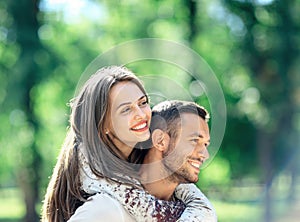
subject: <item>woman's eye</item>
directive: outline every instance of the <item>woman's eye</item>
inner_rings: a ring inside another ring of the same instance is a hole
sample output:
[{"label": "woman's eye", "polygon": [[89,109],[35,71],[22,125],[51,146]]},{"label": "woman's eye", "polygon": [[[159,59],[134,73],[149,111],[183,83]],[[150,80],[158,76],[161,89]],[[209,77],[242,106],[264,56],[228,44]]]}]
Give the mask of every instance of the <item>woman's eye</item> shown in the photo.
[{"label": "woman's eye", "polygon": [[141,101],[139,105],[139,106],[143,107],[141,106],[146,106],[148,104],[148,100],[143,100],[145,101]]},{"label": "woman's eye", "polygon": [[120,111],[122,112],[120,113],[126,113],[130,111],[130,107],[126,107]]}]

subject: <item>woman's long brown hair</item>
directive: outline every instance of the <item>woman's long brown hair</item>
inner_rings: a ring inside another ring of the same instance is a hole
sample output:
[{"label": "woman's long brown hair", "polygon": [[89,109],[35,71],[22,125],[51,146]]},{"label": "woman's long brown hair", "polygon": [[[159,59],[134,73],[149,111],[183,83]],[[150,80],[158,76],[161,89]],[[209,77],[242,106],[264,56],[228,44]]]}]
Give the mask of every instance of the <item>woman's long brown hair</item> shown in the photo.
[{"label": "woman's long brown hair", "polygon": [[124,67],[113,66],[100,69],[86,82],[78,96],[73,100],[71,105],[70,126],[48,186],[43,205],[41,222],[58,222],[67,221],[74,213],[77,207],[87,199],[87,195],[80,189],[81,186],[79,169],[78,149],[83,149],[93,173],[100,177],[116,179],[125,183],[131,184],[130,180],[123,177],[123,175],[137,176],[135,171],[124,158],[120,150],[116,147],[105,133],[105,123],[109,108],[109,93],[111,88],[119,82],[126,81],[133,81],[141,90],[146,95],[145,89],[137,77],[130,71]]}]

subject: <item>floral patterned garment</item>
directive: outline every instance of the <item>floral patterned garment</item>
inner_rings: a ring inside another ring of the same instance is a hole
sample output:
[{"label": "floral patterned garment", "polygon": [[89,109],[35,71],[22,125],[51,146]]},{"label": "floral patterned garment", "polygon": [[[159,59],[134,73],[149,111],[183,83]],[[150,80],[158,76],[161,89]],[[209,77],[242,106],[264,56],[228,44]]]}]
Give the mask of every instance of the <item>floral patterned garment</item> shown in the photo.
[{"label": "floral patterned garment", "polygon": [[84,191],[90,194],[100,193],[104,193],[119,201],[124,208],[129,212],[136,221],[141,222],[157,222],[164,221],[168,222],[177,221],[183,222],[187,221],[204,222],[215,222],[217,219],[215,212],[211,204],[199,189],[193,184],[183,184],[178,186],[175,191],[175,196],[173,201],[165,201],[156,198],[143,189],[140,183],[136,180],[134,180],[135,184],[141,188],[137,188],[114,181],[109,181],[103,178],[100,178],[93,174],[83,153],[80,150],[79,154],[80,168],[80,172],[82,187]]}]

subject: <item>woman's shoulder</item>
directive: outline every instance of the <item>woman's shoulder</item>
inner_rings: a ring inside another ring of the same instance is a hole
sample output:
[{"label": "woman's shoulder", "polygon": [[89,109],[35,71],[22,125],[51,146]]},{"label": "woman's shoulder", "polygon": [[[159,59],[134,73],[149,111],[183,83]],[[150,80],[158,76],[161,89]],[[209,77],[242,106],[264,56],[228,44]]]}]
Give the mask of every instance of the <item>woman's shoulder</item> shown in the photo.
[{"label": "woman's shoulder", "polygon": [[69,222],[78,222],[87,221],[91,222],[108,221],[119,221],[130,222],[134,221],[134,219],[130,217],[130,216],[125,210],[119,202],[107,194],[103,193],[99,193],[90,197],[87,202],[86,202],[81,206],[77,209],[73,216],[70,218]]}]

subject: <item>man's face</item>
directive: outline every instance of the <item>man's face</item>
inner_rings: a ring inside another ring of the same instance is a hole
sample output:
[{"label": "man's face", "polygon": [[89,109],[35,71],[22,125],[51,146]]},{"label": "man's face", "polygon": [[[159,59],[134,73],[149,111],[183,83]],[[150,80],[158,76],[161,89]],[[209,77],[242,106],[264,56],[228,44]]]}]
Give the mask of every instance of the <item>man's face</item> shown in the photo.
[{"label": "man's face", "polygon": [[204,161],[209,158],[209,154],[207,148],[210,142],[210,137],[208,124],[202,118],[195,114],[187,113],[183,113],[181,116],[181,127],[179,127],[177,137],[175,141],[175,147],[171,142],[168,148],[168,152],[165,154],[170,157],[166,157],[165,166],[170,170],[175,172],[171,177],[174,182],[185,183],[190,182],[194,183],[198,181],[198,175],[200,171],[200,168]]}]

